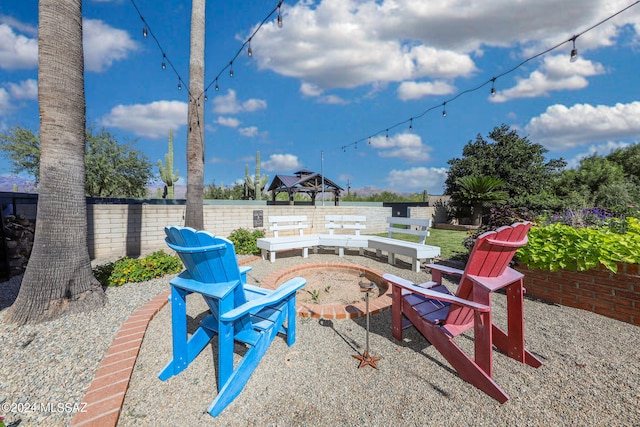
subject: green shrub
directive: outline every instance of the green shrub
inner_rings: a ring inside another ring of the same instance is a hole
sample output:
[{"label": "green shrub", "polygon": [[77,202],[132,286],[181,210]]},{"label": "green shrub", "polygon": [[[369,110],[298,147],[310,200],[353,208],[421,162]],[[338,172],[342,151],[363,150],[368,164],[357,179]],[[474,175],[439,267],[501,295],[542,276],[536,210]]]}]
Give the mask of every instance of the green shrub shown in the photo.
[{"label": "green shrub", "polygon": [[257,254],[261,252],[257,246],[257,239],[265,236],[264,231],[260,229],[256,229],[252,231],[242,228],[234,230],[229,236],[229,239],[234,243],[236,254]]},{"label": "green shrub", "polygon": [[595,268],[601,264],[613,272],[617,272],[617,263],[640,264],[640,220],[633,218],[627,218],[625,227],[611,224],[596,228],[575,228],[559,223],[543,226],[532,227],[528,234],[529,243],[517,251],[517,260],[530,267],[550,271],[557,271],[561,269],[584,271]]},{"label": "green shrub", "polygon": [[184,268],[178,256],[169,255],[162,251],[157,251],[143,258],[138,259],[126,257],[114,262],[98,266],[93,270],[95,278],[104,286],[119,286],[129,282],[143,282],[155,278],[159,278],[166,274],[174,274],[179,272]]}]

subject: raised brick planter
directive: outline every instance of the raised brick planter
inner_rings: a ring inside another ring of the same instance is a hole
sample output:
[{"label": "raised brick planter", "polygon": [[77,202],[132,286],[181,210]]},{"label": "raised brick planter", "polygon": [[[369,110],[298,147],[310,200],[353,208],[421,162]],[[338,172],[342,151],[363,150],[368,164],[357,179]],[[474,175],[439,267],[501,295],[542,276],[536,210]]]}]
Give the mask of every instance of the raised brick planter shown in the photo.
[{"label": "raised brick planter", "polygon": [[524,280],[527,295],[547,301],[594,312],[615,319],[640,326],[640,283],[639,266],[635,264],[618,264],[618,273],[613,273],[603,266],[588,271],[580,272],[565,270],[554,272],[530,269],[526,266],[520,265],[515,268],[526,276]]}]

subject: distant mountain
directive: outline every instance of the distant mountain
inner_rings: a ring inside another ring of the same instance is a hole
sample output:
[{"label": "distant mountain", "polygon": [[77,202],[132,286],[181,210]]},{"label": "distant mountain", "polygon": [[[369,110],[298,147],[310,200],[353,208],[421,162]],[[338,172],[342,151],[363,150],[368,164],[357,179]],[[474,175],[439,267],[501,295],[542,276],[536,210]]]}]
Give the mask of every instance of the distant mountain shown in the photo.
[{"label": "distant mountain", "polygon": [[[356,194],[361,197],[368,197],[375,194],[379,194],[385,192],[393,193],[398,195],[405,196],[412,193],[401,192],[395,191],[397,190],[379,188],[374,186],[365,186],[358,188],[351,188],[350,191],[351,194]],[[342,194],[346,195],[346,191]]]},{"label": "distant mountain", "polygon": [[30,180],[16,175],[10,174],[4,174],[0,176],[0,191],[7,192],[14,192],[14,185],[17,185],[17,191],[26,193],[35,192],[35,182],[32,180]]}]

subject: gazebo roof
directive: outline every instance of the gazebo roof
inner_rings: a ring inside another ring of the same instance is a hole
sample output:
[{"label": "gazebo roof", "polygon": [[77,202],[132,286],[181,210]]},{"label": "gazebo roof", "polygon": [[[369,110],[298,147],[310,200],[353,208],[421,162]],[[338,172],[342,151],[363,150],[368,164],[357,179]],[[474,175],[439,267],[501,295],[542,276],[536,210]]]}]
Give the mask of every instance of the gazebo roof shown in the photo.
[{"label": "gazebo roof", "polygon": [[[276,175],[273,179],[267,191],[272,191],[279,192],[288,191],[310,193],[322,192],[322,175],[308,170],[301,170],[296,172],[294,176],[288,175]],[[344,189],[325,176],[324,179],[324,190],[335,192],[343,191]]]}]

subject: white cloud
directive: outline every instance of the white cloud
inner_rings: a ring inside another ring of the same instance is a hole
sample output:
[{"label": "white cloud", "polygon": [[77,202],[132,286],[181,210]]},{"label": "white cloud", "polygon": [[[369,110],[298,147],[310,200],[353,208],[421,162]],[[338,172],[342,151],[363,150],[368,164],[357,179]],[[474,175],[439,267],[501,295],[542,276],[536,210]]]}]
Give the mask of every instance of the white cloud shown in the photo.
[{"label": "white cloud", "polygon": [[9,92],[14,99],[24,99],[33,100],[37,99],[38,87],[37,80],[33,79],[28,79],[22,81],[18,83],[8,83]]},{"label": "white cloud", "polygon": [[33,25],[24,23],[10,16],[0,15],[0,24],[5,24],[14,29],[20,32],[28,35],[33,37],[37,36],[37,25]]},{"label": "white cloud", "polygon": [[397,91],[398,93],[398,98],[404,101],[418,99],[432,95],[445,95],[453,93],[456,88],[448,83],[442,81],[428,82],[422,82],[408,81],[400,84]]},{"label": "white cloud", "polygon": [[158,101],[148,104],[120,105],[113,108],[110,113],[103,117],[100,121],[101,125],[113,127],[129,131],[138,136],[153,138],[163,138],[167,137],[169,129],[176,130],[187,123],[187,113],[188,107],[187,103],[176,101]]},{"label": "white cloud", "polygon": [[444,183],[447,177],[448,169],[444,168],[415,167],[410,169],[402,170],[391,170],[386,178],[386,182],[390,185],[393,190],[409,192],[421,191],[425,189],[431,194],[442,194],[444,190]]},{"label": "white cloud", "polygon": [[0,25],[0,67],[7,70],[26,69],[37,67],[38,59],[38,52],[37,39],[28,37],[14,32],[12,28],[4,23]]},{"label": "white cloud", "polygon": [[250,127],[246,127],[239,129],[239,133],[243,136],[248,137],[255,137],[259,135],[258,127],[254,126],[248,126]]},{"label": "white cloud", "polygon": [[[543,95],[548,95],[550,91],[567,90],[575,90],[582,89],[588,86],[588,81],[585,77],[602,74],[606,71],[601,64],[592,62],[588,60],[579,59],[575,62],[571,63],[565,54],[545,57],[540,69],[532,72],[527,78],[521,79],[517,79],[517,84],[511,88],[497,91],[496,95],[489,99],[494,102],[503,102],[517,98],[526,98],[537,97]],[[501,82],[498,79],[497,84]]]},{"label": "white cloud", "polygon": [[261,162],[261,166],[265,171],[274,172],[289,173],[301,168],[303,166],[299,161],[297,156],[290,154],[272,154],[267,161]]},{"label": "white cloud", "polygon": [[218,95],[212,100],[213,104],[213,111],[219,114],[235,114],[243,112],[251,112],[267,108],[267,103],[265,100],[252,98],[241,103],[238,101],[235,90],[229,89],[225,95]]},{"label": "white cloud", "polygon": [[125,59],[129,53],[138,49],[136,42],[130,38],[126,31],[114,28],[106,24],[102,20],[83,19],[83,48],[84,52],[85,66],[88,71],[103,72],[112,65],[114,61]]},{"label": "white cloud", "polygon": [[371,147],[378,150],[378,156],[385,158],[399,158],[404,159],[410,162],[421,162],[429,160],[431,148],[423,144],[420,136],[410,132],[398,133],[400,134],[391,135],[387,138],[386,136],[378,136],[371,138],[370,143]]},{"label": "white cloud", "polygon": [[571,107],[556,104],[548,107],[544,113],[537,117],[532,118],[525,128],[532,141],[539,143],[552,150],[558,150],[581,146],[596,142],[628,138],[637,138],[640,133],[640,100],[627,104],[619,103],[613,106],[582,104],[577,104]]},{"label": "white cloud", "polygon": [[11,106],[10,101],[10,96],[6,89],[2,88],[0,88],[0,116],[2,116],[10,107]]},{"label": "white cloud", "polygon": [[216,119],[216,123],[223,126],[228,127],[236,128],[240,125],[240,121],[238,119],[231,117],[226,117],[220,116]]},{"label": "white cloud", "polygon": [[605,156],[618,149],[627,147],[631,144],[624,142],[619,142],[609,141],[605,143],[597,145],[592,145],[588,147],[586,152],[579,153],[570,159],[566,159],[568,168],[574,168],[578,167],[581,160],[585,158],[589,157],[595,154],[601,156]]}]

